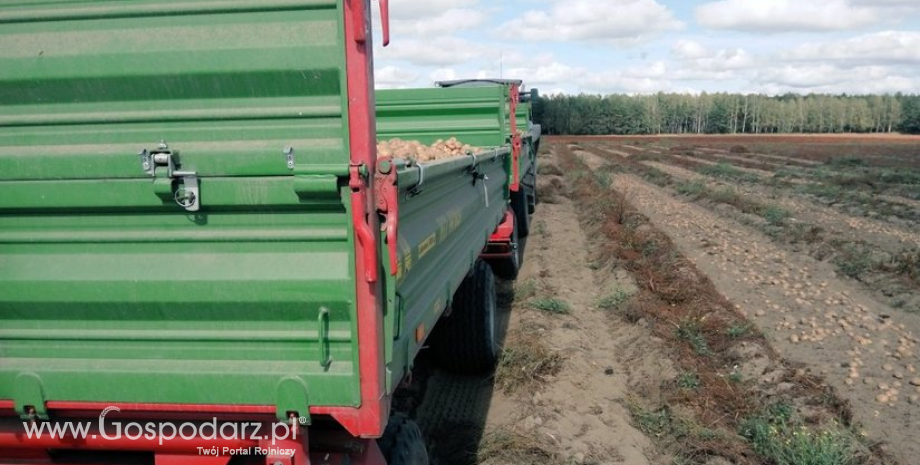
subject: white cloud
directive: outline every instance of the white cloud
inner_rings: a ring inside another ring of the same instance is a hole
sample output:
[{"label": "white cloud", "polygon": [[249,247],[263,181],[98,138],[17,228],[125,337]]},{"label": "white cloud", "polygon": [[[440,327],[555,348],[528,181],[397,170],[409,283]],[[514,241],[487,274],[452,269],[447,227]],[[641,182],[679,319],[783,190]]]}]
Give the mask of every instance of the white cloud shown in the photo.
[{"label": "white cloud", "polygon": [[432,83],[442,81],[457,80],[459,77],[457,70],[453,68],[439,68],[428,75]]},{"label": "white cloud", "polygon": [[878,10],[866,5],[855,5],[843,0],[766,0],[762,1],[740,0],[720,0],[698,6],[695,11],[696,20],[703,26],[712,29],[724,29],[748,32],[791,32],[848,30],[876,23],[880,17]]},{"label": "white cloud", "polygon": [[730,48],[717,51],[713,56],[704,58],[697,61],[697,65],[701,68],[719,71],[726,70],[734,70],[749,69],[757,64],[755,58],[745,50],[740,48]]},{"label": "white cloud", "polygon": [[394,43],[390,47],[376,49],[375,53],[378,59],[391,60],[402,60],[420,66],[440,66],[459,65],[475,60],[481,60],[495,52],[497,59],[497,53],[485,44],[451,36],[445,36],[425,39],[400,39],[398,45]]},{"label": "white cloud", "polygon": [[840,93],[844,92],[854,94],[893,93],[900,91],[920,88],[920,78],[893,73],[889,67],[879,66],[867,66],[852,68],[842,68],[825,64],[805,65],[788,65],[764,70],[751,78],[752,82],[759,84],[762,91],[772,94],[789,92],[806,93],[810,92],[821,93]]},{"label": "white cloud", "polygon": [[640,43],[664,32],[678,29],[683,26],[669,9],[654,0],[607,0],[602,2],[589,0],[555,0],[549,10],[531,10],[524,13],[518,18],[510,21],[500,27],[506,38],[523,38],[527,40],[543,42],[552,41],[584,41],[607,42],[622,45]]},{"label": "white cloud", "polygon": [[864,5],[872,7],[892,7],[909,10],[915,10],[920,9],[920,4],[918,4],[916,0],[851,0],[854,5]]},{"label": "white cloud", "polygon": [[551,62],[528,68],[512,68],[506,73],[509,77],[514,76],[526,77],[529,86],[556,85],[562,85],[576,83],[588,73],[585,69],[572,67],[558,62]]},{"label": "white cloud", "polygon": [[669,65],[663,61],[657,61],[648,65],[642,66],[636,66],[628,67],[621,72],[624,77],[641,79],[656,78],[666,78],[671,72]]},{"label": "white cloud", "polygon": [[705,46],[696,41],[685,39],[680,39],[672,46],[671,55],[677,59],[699,59],[709,56],[710,53]]},{"label": "white cloud", "polygon": [[484,11],[468,9],[450,9],[422,19],[391,20],[391,30],[401,36],[444,36],[446,31],[454,33],[477,28],[483,25],[487,17]]},{"label": "white cloud", "polygon": [[624,70],[606,70],[572,66],[559,62],[551,55],[542,55],[534,59],[533,65],[509,69],[506,75],[524,78],[527,86],[543,88],[545,93],[558,93],[563,90],[570,93],[651,93],[670,88],[670,82],[665,74],[666,68],[663,63],[658,63],[646,68],[632,68]]},{"label": "white cloud", "polygon": [[824,64],[799,66],[791,65],[786,65],[762,69],[755,80],[761,83],[779,85],[796,88],[811,88],[838,85],[851,79],[834,66]]},{"label": "white cloud", "polygon": [[606,71],[608,72],[592,73],[579,83],[583,91],[587,93],[609,93],[646,94],[656,93],[660,91],[670,91],[673,87],[672,81],[665,77],[650,77],[628,76],[616,71]]},{"label": "white cloud", "polygon": [[723,81],[742,78],[744,72],[763,64],[757,58],[744,49],[738,48],[727,48],[714,50],[694,40],[680,39],[671,47],[671,57],[673,61],[669,64],[666,72],[670,78],[675,80],[712,81]]},{"label": "white cloud", "polygon": [[429,17],[437,16],[448,10],[478,6],[480,0],[394,0],[390,2],[390,10],[392,19],[397,20],[416,20]]},{"label": "white cloud", "polygon": [[377,88],[396,88],[405,87],[418,78],[418,74],[402,68],[394,66],[379,67],[375,71],[375,79]]},{"label": "white cloud", "polygon": [[[467,78],[515,77],[548,93],[563,90],[570,93],[654,93],[660,91],[748,91],[774,94],[789,92],[916,92],[920,87],[920,30],[917,26],[920,0],[778,0],[705,0],[696,15],[721,29],[735,29],[772,34],[760,36],[715,30],[687,35],[674,33],[683,26],[659,0],[547,0],[488,3],[477,0],[399,1],[400,11],[393,16],[393,45],[375,49],[379,87],[429,87],[434,81]],[[800,30],[814,32],[804,44],[801,35],[777,35],[771,33]],[[846,35],[840,30],[865,27],[866,31]],[[608,46],[636,46],[626,52]]]},{"label": "white cloud", "polygon": [[850,66],[869,64],[920,64],[920,32],[912,31],[884,31],[862,35],[845,40],[805,44],[781,55],[786,59],[798,61],[833,61]]}]

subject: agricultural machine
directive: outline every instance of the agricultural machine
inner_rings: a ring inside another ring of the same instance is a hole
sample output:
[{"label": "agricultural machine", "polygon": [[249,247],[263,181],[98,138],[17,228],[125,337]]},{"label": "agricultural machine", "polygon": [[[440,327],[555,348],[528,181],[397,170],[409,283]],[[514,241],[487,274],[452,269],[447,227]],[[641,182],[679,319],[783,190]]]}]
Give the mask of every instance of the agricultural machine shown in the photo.
[{"label": "agricultural machine", "polygon": [[[172,464],[422,464],[428,461],[417,426],[402,416],[391,417],[391,398],[425,346],[444,368],[467,373],[491,370],[496,360],[494,275],[514,279],[521,261],[520,238],[527,234],[535,200],[535,160],[540,128],[530,123],[530,106],[519,81],[445,83],[435,88],[375,92],[368,0],[62,0],[0,3],[0,463]],[[430,163],[399,155],[376,157],[376,141],[400,138],[431,143],[453,136],[479,149]],[[389,41],[386,0],[382,0],[384,43]]]}]

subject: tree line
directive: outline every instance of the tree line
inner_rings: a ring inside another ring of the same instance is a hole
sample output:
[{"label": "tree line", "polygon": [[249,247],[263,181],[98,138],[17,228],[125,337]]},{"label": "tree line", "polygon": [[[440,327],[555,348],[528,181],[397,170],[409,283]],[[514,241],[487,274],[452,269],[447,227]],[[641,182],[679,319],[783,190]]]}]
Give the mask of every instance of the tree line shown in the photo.
[{"label": "tree line", "polygon": [[859,96],[814,94],[806,95],[789,94],[777,96],[713,93],[691,94],[660,93],[652,95],[560,95],[542,96],[534,102],[534,121],[542,125],[544,134],[586,135],[715,134],[828,133],[881,133],[896,132],[920,134],[920,95],[873,95]]}]

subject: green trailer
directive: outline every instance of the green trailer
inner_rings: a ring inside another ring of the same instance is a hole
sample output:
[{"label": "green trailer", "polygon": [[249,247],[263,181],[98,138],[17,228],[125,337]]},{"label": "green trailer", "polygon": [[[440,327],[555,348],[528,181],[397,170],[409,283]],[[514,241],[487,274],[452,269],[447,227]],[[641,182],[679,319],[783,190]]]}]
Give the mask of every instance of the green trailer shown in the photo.
[{"label": "green trailer", "polygon": [[516,217],[518,234],[522,237],[527,237],[530,229],[530,216],[534,213],[536,204],[536,178],[537,172],[536,159],[541,136],[541,127],[532,123],[532,101],[538,97],[538,91],[534,89],[524,93],[523,81],[514,79],[465,79],[437,82],[436,85],[444,89],[478,89],[498,86],[507,89],[508,99],[502,114],[504,132],[513,150],[512,158],[513,162],[510,190],[512,207]]},{"label": "green trailer", "polygon": [[[522,261],[522,250],[519,239],[527,235],[532,209],[525,200],[527,193],[534,193],[535,169],[535,153],[529,153],[531,138],[521,139],[519,131],[512,130],[515,116],[529,114],[515,95],[520,84],[488,81],[476,86],[437,87],[433,88],[381,90],[377,92],[377,114],[378,140],[396,139],[413,140],[428,144],[451,137],[473,146],[483,148],[511,147],[511,156],[506,159],[507,197],[509,204],[508,217],[503,226],[490,241],[483,256],[499,276],[506,279],[515,279]],[[525,186],[527,179],[530,187]]]},{"label": "green trailer", "polygon": [[[137,463],[398,464],[426,463],[417,428],[403,418],[390,421],[390,398],[426,343],[448,367],[467,371],[488,369],[495,359],[493,272],[482,256],[498,268],[509,260],[515,227],[509,211],[516,148],[507,139],[495,138],[482,153],[424,164],[375,157],[376,127],[369,0],[62,0],[0,3],[0,463]],[[437,103],[416,124],[443,117],[446,131],[459,117]],[[483,122],[482,134],[504,132],[504,121]],[[481,105],[505,105],[505,90],[493,90],[495,100]],[[56,436],[53,427],[78,427]]]}]

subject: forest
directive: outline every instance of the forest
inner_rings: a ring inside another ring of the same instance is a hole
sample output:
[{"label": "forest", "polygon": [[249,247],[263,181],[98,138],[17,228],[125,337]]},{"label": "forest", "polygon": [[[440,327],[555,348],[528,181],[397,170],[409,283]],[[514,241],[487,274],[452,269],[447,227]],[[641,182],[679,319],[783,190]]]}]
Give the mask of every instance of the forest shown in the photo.
[{"label": "forest", "polygon": [[920,95],[878,95],[860,96],[812,94],[808,95],[791,94],[775,96],[716,93],[689,94],[659,93],[652,95],[560,95],[542,96],[534,102],[534,120],[542,125],[545,134],[586,135],[701,134],[717,134],[822,133],[884,133],[895,132],[920,134]]}]

